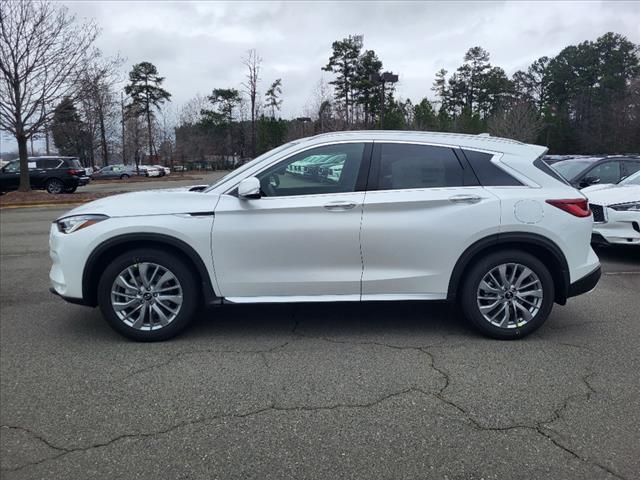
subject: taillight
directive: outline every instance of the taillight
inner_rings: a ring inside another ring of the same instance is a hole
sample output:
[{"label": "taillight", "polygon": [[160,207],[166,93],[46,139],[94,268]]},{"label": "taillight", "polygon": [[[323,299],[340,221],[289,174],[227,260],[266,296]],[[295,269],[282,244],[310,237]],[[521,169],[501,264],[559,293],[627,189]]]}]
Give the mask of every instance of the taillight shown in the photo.
[{"label": "taillight", "polygon": [[568,199],[546,200],[547,203],[567,212],[577,217],[589,217],[591,213],[587,200],[583,198],[579,199]]},{"label": "taillight", "polygon": [[68,172],[71,175],[81,175],[84,171],[85,170],[69,169]]}]

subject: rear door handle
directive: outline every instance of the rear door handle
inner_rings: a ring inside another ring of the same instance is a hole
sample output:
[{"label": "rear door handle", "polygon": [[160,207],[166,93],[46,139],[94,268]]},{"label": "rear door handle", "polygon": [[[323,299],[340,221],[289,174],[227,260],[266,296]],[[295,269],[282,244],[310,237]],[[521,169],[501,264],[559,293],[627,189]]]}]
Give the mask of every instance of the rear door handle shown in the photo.
[{"label": "rear door handle", "polygon": [[449,200],[454,203],[468,203],[473,204],[477,203],[481,201],[481,197],[477,195],[469,194],[461,194],[459,195],[455,195],[451,197],[449,197]]},{"label": "rear door handle", "polygon": [[324,208],[331,211],[343,211],[350,210],[356,207],[356,203],[343,201],[335,201],[337,202],[332,202],[324,205]]}]

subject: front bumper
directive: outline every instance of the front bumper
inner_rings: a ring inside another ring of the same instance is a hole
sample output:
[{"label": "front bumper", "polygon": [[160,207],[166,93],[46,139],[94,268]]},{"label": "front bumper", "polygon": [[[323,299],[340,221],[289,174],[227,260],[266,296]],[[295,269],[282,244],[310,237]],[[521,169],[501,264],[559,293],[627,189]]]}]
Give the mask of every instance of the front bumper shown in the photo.
[{"label": "front bumper", "polygon": [[573,297],[589,292],[595,288],[601,276],[601,268],[599,265],[595,270],[581,278],[575,282],[571,283],[568,290],[567,297]]},{"label": "front bumper", "polygon": [[604,207],[604,213],[605,217],[604,222],[594,223],[592,239],[592,243],[604,245],[618,244],[631,245],[640,245],[640,212],[634,211],[619,211]]}]

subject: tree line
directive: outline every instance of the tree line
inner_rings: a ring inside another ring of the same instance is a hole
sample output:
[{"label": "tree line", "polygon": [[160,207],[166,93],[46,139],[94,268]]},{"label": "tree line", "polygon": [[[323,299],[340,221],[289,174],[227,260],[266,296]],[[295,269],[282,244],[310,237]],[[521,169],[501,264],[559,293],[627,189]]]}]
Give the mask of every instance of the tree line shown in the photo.
[{"label": "tree line", "polygon": [[292,139],[324,132],[352,129],[400,129],[492,134],[548,146],[551,153],[617,153],[640,152],[640,47],[619,34],[611,33],[564,48],[555,57],[543,57],[510,76],[499,66],[492,65],[489,52],[476,45],[461,57],[461,65],[451,72],[441,69],[418,101],[400,97],[395,90],[403,72],[387,72],[377,52],[365,48],[363,35],[351,35],[332,43],[326,63],[318,68],[331,79],[319,81],[301,117],[282,119],[281,112],[286,86],[282,78],[262,79],[263,60],[254,48],[241,59],[246,77],[236,86],[215,86],[208,95],[197,95],[177,109],[171,105],[171,94],[163,87],[164,79],[153,64],[145,61],[131,66],[126,75],[122,74],[126,60],[119,56],[106,57],[93,45],[100,31],[94,22],[80,23],[65,7],[55,3],[20,0],[0,3],[0,63],[1,81],[0,128],[16,138],[26,190],[28,143],[35,138],[44,139],[47,152],[55,149],[59,154],[78,156],[85,165],[204,162],[227,166],[245,158],[251,158]]}]

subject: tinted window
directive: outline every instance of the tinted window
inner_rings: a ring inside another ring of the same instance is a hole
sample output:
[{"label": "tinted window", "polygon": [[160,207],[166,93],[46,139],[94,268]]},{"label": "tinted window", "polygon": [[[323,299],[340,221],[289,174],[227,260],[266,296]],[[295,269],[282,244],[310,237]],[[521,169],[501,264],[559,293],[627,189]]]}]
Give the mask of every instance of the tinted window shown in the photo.
[{"label": "tinted window", "polygon": [[314,148],[292,156],[272,167],[257,175],[261,185],[262,195],[268,197],[350,192],[355,191],[365,145],[361,143],[349,143]]},{"label": "tinted window", "polygon": [[568,181],[561,175],[544,161],[542,158],[537,158],[533,164],[548,175],[565,184],[570,185]]},{"label": "tinted window", "polygon": [[71,168],[77,169],[81,169],[83,168],[79,160],[74,158],[75,159],[67,159],[66,162],[67,166]]},{"label": "tinted window", "polygon": [[41,160],[37,160],[37,167],[43,169],[53,169],[57,168],[60,164],[60,160],[56,159],[39,159]]},{"label": "tinted window", "polygon": [[471,166],[479,180],[481,185],[488,186],[519,186],[523,184],[509,174],[491,162],[492,155],[485,153],[469,150],[463,150]]},{"label": "tinted window", "polygon": [[590,177],[600,178],[600,184],[618,183],[620,180],[620,163],[617,161],[612,161],[608,162],[602,163],[590,170],[585,174],[583,178]]},{"label": "tinted window", "polygon": [[380,162],[378,170],[377,190],[429,188],[460,186],[464,185],[464,172],[453,150],[449,148],[420,145],[404,144],[388,144],[380,145]]},{"label": "tinted window", "polygon": [[19,172],[20,168],[20,165],[18,161],[13,161],[9,163],[4,167],[4,172],[7,173],[12,173]]},{"label": "tinted window", "polygon": [[570,160],[567,161],[563,161],[553,164],[552,168],[565,178],[569,180],[572,180],[592,164],[592,161]]},{"label": "tinted window", "polygon": [[626,171],[624,175],[629,176],[640,170],[640,161],[625,161],[625,169]]}]

